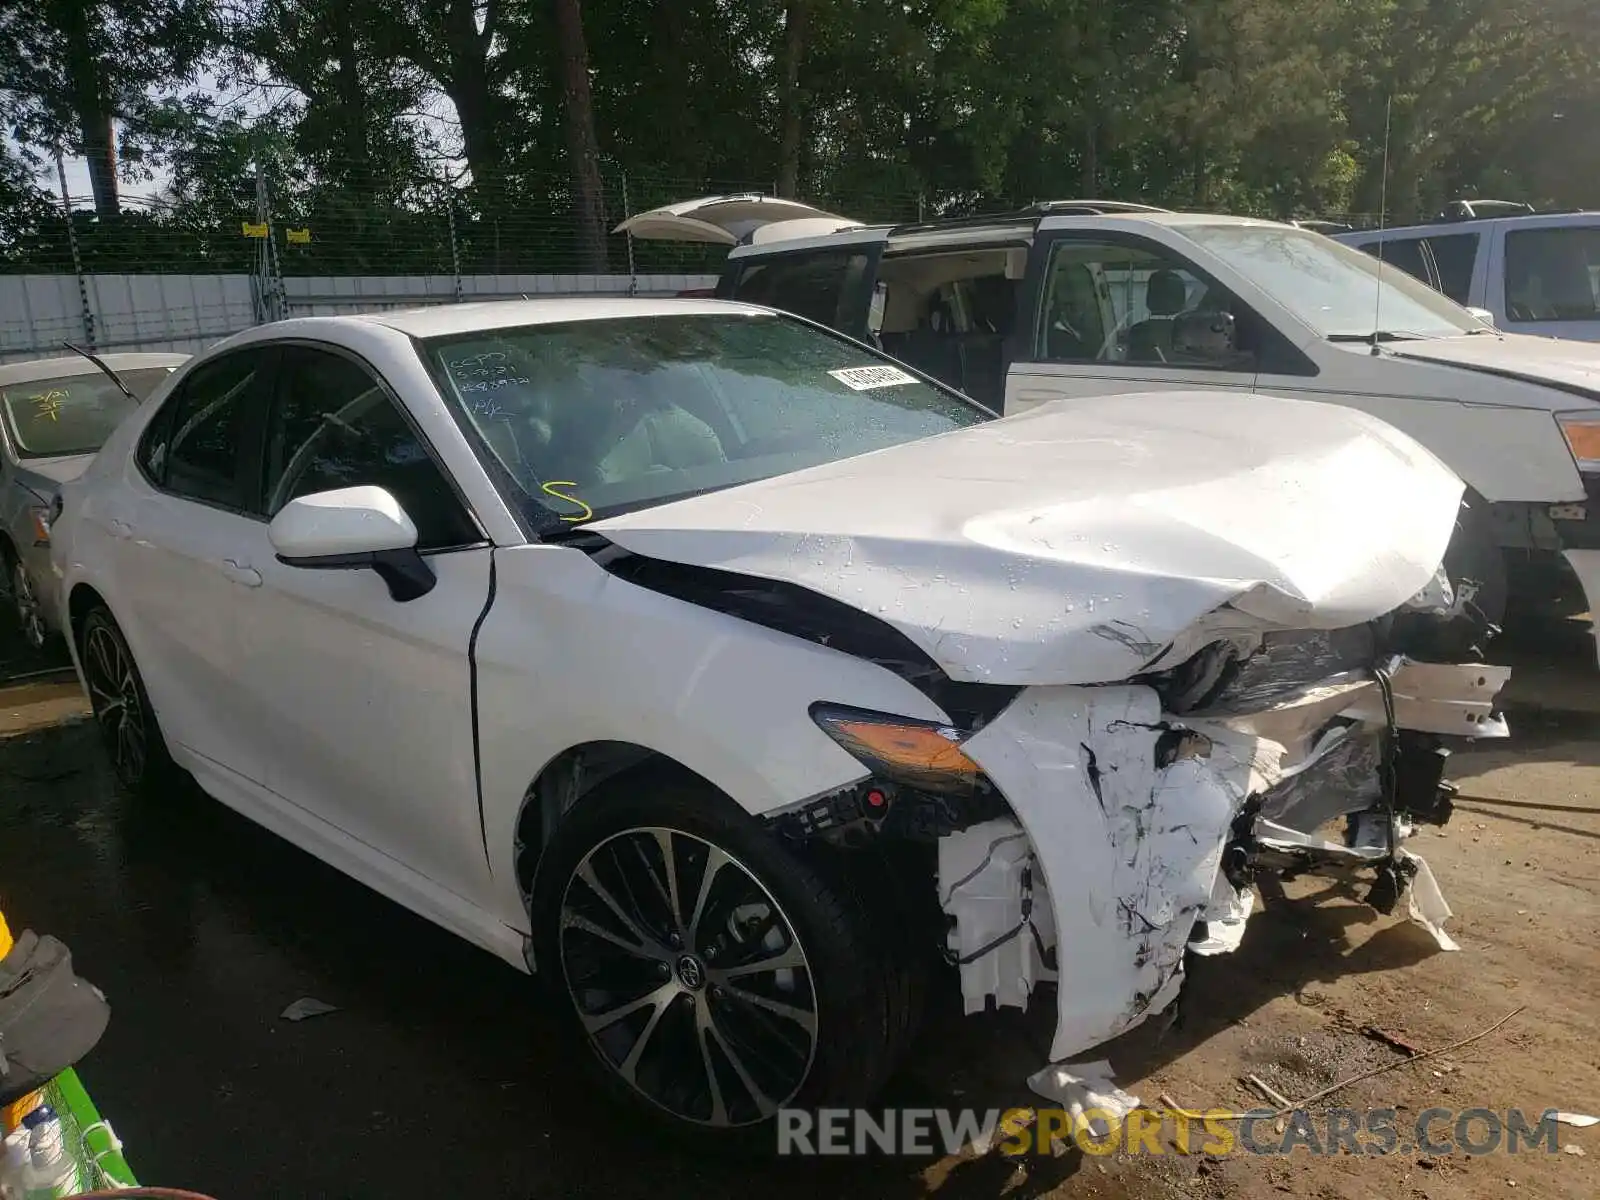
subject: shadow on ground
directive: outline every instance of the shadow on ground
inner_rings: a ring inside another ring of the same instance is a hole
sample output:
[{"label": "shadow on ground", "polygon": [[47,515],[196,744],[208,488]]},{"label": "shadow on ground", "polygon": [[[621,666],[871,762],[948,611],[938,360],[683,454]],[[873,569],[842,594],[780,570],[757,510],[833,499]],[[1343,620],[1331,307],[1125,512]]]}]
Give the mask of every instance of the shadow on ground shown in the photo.
[{"label": "shadow on ground", "polygon": [[[644,1138],[572,1079],[578,1047],[560,1044],[530,980],[328,868],[189,788],[151,804],[128,801],[105,770],[92,725],[78,720],[0,741],[0,903],[15,926],[54,931],[72,945],[81,971],[109,993],[113,1023],[82,1071],[145,1181],[196,1188],[226,1200],[289,1196],[609,1197],[746,1196],[757,1185],[770,1200],[827,1195],[982,1197],[1043,1195],[1083,1167],[1078,1155],[1030,1163],[1020,1179],[1015,1164],[994,1156],[950,1165],[908,1161],[788,1162],[779,1169],[716,1161]],[[1178,1025],[1147,1025],[1104,1049],[1123,1078],[1143,1077],[1282,995],[1298,996],[1328,978],[1406,967],[1435,951],[1423,931],[1379,917],[1334,885],[1312,896],[1267,904],[1238,953],[1196,963]],[[962,1018],[952,980],[945,982],[923,1035],[884,1104],[996,1107],[1030,1103],[1022,1081],[1046,1060],[1055,997],[1043,992],[1031,1013]],[[1544,712],[1516,715],[1518,754],[1557,753],[1600,764],[1592,716]],[[288,1003],[306,995],[334,1004],[339,1011],[298,1024],[279,1018]],[[51,663],[0,648],[7,674],[45,670]],[[1377,922],[1386,926],[1352,949],[1351,927]],[[1118,1180],[1097,1177],[1092,1195],[1118,1197]]]}]

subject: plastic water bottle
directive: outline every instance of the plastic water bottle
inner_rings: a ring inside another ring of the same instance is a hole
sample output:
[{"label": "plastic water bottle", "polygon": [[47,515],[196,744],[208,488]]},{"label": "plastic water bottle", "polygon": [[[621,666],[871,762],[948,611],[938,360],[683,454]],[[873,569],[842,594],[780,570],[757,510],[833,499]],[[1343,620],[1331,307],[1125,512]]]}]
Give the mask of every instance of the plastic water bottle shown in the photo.
[{"label": "plastic water bottle", "polygon": [[74,1195],[84,1190],[76,1161],[66,1147],[65,1129],[53,1110],[42,1105],[25,1119],[24,1126],[30,1133],[28,1162],[23,1171],[23,1200],[53,1200]]},{"label": "plastic water bottle", "polygon": [[25,1200],[25,1173],[30,1164],[30,1150],[31,1130],[19,1127],[4,1138],[3,1147],[0,1147],[0,1200]]}]

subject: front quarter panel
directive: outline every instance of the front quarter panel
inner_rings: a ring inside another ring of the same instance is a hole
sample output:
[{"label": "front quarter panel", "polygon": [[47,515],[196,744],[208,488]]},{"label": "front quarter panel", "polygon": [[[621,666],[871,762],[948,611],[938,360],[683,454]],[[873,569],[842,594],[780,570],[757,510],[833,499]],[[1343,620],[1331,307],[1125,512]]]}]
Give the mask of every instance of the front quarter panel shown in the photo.
[{"label": "front quarter panel", "polygon": [[527,922],[512,866],[517,822],[529,785],[553,758],[572,747],[595,741],[631,742],[668,757],[700,775],[754,814],[768,812],[864,779],[867,771],[821,732],[808,714],[813,702],[826,700],[929,720],[948,719],[937,705],[901,678],[870,662],[645,589],[610,575],[578,548],[535,545],[496,551],[495,596],[476,643],[485,834],[503,921],[524,930]]}]

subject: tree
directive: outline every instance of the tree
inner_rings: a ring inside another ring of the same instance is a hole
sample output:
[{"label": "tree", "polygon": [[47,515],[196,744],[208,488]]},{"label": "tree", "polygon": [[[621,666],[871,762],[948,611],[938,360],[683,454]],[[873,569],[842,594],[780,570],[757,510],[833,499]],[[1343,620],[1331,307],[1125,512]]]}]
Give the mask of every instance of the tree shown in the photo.
[{"label": "tree", "polygon": [[207,0],[36,0],[0,9],[0,40],[9,50],[0,60],[0,88],[19,98],[12,128],[20,143],[45,150],[59,148],[87,159],[96,212],[103,220],[119,214],[116,120],[138,119],[154,88],[172,89],[190,78],[211,37],[212,17]]},{"label": "tree", "polygon": [[564,114],[570,170],[574,188],[574,211],[577,224],[579,256],[585,270],[601,274],[607,270],[605,201],[591,90],[589,60],[580,0],[553,0],[564,98]]},{"label": "tree", "polygon": [[784,23],[784,37],[781,64],[782,70],[779,99],[781,118],[779,141],[779,170],[777,184],[778,195],[787,198],[796,198],[800,172],[803,126],[805,111],[805,93],[801,85],[801,74],[805,53],[812,0],[787,0]]}]

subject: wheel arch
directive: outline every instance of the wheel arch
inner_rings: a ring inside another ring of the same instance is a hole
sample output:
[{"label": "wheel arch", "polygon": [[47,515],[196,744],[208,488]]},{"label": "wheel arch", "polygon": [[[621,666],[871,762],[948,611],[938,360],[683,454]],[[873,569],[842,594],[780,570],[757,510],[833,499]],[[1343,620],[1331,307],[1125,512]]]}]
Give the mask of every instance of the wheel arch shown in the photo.
[{"label": "wheel arch", "polygon": [[79,581],[73,584],[68,594],[67,614],[68,622],[68,638],[75,652],[82,623],[92,609],[96,607],[106,607],[109,612],[110,607],[104,596],[89,582]]},{"label": "wheel arch", "polygon": [[731,814],[746,815],[743,809],[715,783],[668,754],[634,742],[618,740],[593,740],[569,747],[553,757],[532,780],[525,791],[517,815],[512,849],[514,878],[525,909],[530,907],[537,873],[551,837],[564,819],[598,787],[623,775],[638,775],[641,781],[668,778],[698,782],[712,795],[724,798]]}]

